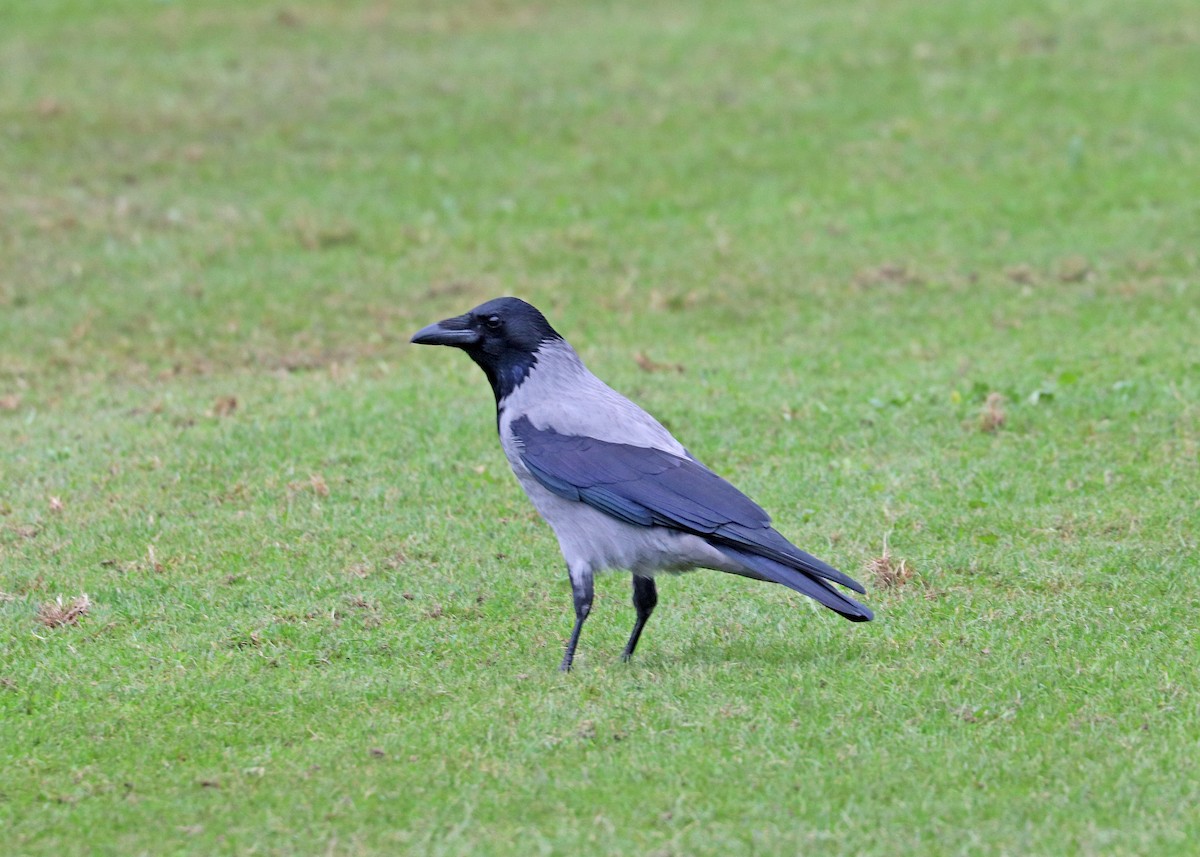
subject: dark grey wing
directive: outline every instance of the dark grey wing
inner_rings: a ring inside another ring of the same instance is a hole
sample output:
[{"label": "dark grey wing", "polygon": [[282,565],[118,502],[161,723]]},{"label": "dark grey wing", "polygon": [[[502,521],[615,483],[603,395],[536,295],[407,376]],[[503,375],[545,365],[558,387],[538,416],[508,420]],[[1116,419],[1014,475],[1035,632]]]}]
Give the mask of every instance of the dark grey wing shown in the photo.
[{"label": "dark grey wing", "polygon": [[771,527],[770,515],[735,487],[696,461],[657,449],[621,444],[534,427],[527,417],[519,417],[510,426],[521,447],[520,458],[530,472],[546,488],[563,498],[584,502],[620,520],[634,525],[667,527],[702,536],[717,545],[761,556],[864,593],[863,587],[847,575],[793,545]]}]

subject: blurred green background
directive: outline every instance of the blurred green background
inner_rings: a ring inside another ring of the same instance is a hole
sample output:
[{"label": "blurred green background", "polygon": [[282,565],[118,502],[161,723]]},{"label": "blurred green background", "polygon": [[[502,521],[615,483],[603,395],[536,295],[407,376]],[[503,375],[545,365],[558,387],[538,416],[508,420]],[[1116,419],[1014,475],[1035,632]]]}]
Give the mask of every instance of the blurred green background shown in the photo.
[{"label": "blurred green background", "polygon": [[[0,4],[0,814],[8,853],[1190,854],[1197,830],[1200,699],[1195,690],[1200,444],[1200,8],[1191,2],[652,2],[234,3],[228,1]],[[407,346],[416,328],[502,293],[537,303],[600,376],[656,414],[701,458],[764,504],[788,537],[868,583],[877,622],[853,627],[785,592],[706,572],[668,580],[635,662],[617,659],[632,618],[624,575],[604,579],[573,675],[554,673],[572,618],[558,547],[506,471],[485,379],[461,355]],[[87,593],[88,611],[57,628],[55,608]],[[890,587],[881,567],[913,572]]]}]

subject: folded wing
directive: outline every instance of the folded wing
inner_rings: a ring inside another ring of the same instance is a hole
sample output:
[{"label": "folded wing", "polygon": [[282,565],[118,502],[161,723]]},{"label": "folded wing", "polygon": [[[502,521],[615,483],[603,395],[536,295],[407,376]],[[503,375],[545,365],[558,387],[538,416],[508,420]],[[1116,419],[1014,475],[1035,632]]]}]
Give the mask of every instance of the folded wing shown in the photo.
[{"label": "folded wing", "polygon": [[611,442],[534,427],[526,416],[512,422],[511,429],[521,447],[520,458],[533,476],[549,490],[566,499],[584,502],[618,519],[634,525],[667,527],[702,536],[732,559],[745,565],[751,576],[778,582],[812,597],[851,619],[870,619],[870,610],[823,583],[827,579],[862,593],[863,587],[845,574],[796,547],[771,527],[769,514],[740,491],[697,461],[661,450]]}]

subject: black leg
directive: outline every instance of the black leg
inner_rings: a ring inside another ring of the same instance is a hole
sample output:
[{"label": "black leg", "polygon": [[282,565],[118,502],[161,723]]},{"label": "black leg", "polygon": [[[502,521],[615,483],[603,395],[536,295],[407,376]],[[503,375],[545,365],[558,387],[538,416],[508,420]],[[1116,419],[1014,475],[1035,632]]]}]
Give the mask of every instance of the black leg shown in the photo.
[{"label": "black leg", "polygon": [[560,671],[565,672],[570,671],[583,624],[590,612],[593,601],[594,593],[593,576],[589,573],[576,579],[576,575],[571,574],[574,605],[576,620],[563,660],[560,666]]},{"label": "black leg", "polygon": [[632,656],[644,627],[657,603],[656,587],[653,578],[634,575],[632,579],[633,583],[633,602],[636,612],[636,618],[635,625],[622,655],[623,660],[628,661]]}]

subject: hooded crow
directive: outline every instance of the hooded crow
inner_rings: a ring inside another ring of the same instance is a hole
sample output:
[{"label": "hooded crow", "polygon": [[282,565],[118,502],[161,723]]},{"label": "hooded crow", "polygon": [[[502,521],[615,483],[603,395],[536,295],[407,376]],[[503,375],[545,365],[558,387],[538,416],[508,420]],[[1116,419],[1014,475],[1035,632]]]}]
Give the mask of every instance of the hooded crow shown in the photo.
[{"label": "hooded crow", "polygon": [[838,584],[863,594],[863,586],[833,567],[794,546],[771,526],[771,519],[761,507],[695,459],[654,417],[598,379],[534,306],[515,298],[502,296],[459,316],[429,325],[412,336],[412,343],[460,347],[483,369],[495,394],[500,442],[517,479],[542,517],[554,530],[567,565],[574,598],[575,622],[560,669],[570,670],[582,627],[593,605],[593,575],[607,569],[631,571],[636,622],[622,655],[628,660],[657,602],[655,574],[706,568],[785,585],[852,621],[871,621],[872,611],[830,584]]}]

